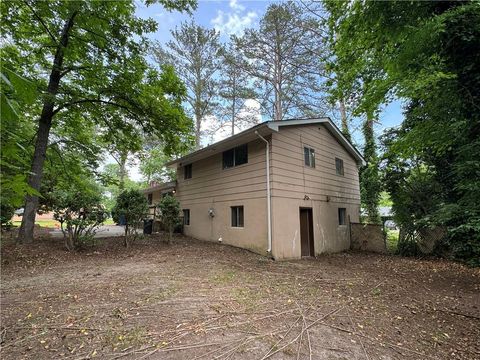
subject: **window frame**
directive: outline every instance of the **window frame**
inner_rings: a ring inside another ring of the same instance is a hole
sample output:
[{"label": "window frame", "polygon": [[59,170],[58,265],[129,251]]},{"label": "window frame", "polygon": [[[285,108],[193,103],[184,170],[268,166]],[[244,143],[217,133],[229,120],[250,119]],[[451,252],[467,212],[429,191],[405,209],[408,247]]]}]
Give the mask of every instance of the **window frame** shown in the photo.
[{"label": "window frame", "polygon": [[149,193],[147,196],[147,203],[149,206],[153,204],[153,193]]},{"label": "window frame", "polygon": [[[189,226],[190,224],[190,219],[191,221],[190,214],[190,209],[182,209],[183,217],[183,225],[185,226]],[[186,215],[187,213],[187,217]]]},{"label": "window frame", "polygon": [[338,224],[339,226],[343,226],[347,225],[347,215],[346,208],[340,208],[339,206],[338,211]]},{"label": "window frame", "polygon": [[230,207],[231,211],[231,227],[234,228],[243,228],[245,227],[244,214],[245,214],[243,205],[235,205],[237,206],[232,206]]},{"label": "window frame", "polygon": [[[192,178],[192,163],[185,165],[184,166],[184,180],[187,180]],[[187,170],[188,169],[190,170]]]},{"label": "window frame", "polygon": [[[227,150],[223,151],[222,156],[222,168],[223,170],[232,168],[246,164],[248,164],[248,143],[246,143]],[[243,148],[245,148],[245,162],[238,163],[238,158],[237,154],[239,154],[239,150]],[[226,165],[227,155],[232,157],[232,158],[228,165]]]},{"label": "window frame", "polygon": [[[343,176],[344,176],[344,163],[343,159],[336,157],[335,158],[335,163],[336,175]],[[339,169],[339,164],[341,165]]]},{"label": "window frame", "polygon": [[[304,152],[303,150],[304,156],[304,166],[315,168],[315,149],[311,147],[307,146],[304,146]],[[308,159],[308,164],[307,162]]]}]

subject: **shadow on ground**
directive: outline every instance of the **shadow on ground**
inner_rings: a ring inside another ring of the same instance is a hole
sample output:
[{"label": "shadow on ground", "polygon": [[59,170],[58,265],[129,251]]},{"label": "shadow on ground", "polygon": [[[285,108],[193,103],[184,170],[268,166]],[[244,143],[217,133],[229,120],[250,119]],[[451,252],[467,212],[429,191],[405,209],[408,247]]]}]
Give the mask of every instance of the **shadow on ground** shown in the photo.
[{"label": "shadow on ground", "polygon": [[276,262],[241,249],[179,237],[168,247],[158,235],[136,242],[130,250],[123,249],[120,238],[106,238],[95,250],[73,253],[63,252],[61,241],[53,239],[40,241],[31,246],[2,245],[1,322],[2,359],[34,358],[39,359],[85,359],[89,358],[118,359],[425,359],[480,359],[480,271],[446,261],[409,259],[390,256],[355,253],[346,253],[324,256],[311,260]]}]

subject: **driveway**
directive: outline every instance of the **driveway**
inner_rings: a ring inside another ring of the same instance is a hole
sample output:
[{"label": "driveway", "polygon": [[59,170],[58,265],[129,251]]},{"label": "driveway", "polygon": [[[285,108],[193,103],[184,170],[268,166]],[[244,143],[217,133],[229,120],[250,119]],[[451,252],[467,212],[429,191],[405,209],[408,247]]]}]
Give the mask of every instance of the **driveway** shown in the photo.
[{"label": "driveway", "polygon": [[[114,237],[123,236],[125,231],[124,226],[114,225],[101,225],[94,236],[97,238]],[[57,229],[52,229],[49,234],[53,237],[56,238],[63,238],[63,234],[61,230],[56,228]],[[141,233],[143,229],[139,229],[137,232]]]}]

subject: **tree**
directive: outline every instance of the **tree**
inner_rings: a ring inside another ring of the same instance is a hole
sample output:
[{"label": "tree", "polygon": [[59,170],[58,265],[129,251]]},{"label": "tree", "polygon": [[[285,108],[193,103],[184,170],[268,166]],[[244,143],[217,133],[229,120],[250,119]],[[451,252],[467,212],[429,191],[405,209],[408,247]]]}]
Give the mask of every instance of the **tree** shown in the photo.
[{"label": "tree", "polygon": [[172,196],[168,195],[163,197],[161,201],[158,205],[162,222],[168,230],[168,244],[172,244],[172,238],[173,232],[176,226],[180,224],[180,216],[179,218],[180,210],[180,205],[177,199]]},{"label": "tree", "polygon": [[[479,265],[480,253],[480,175],[480,64],[477,59],[480,48],[480,8],[477,2],[415,2],[407,5],[401,2],[358,2],[348,3],[329,1],[325,4],[330,13],[331,23],[340,34],[335,46],[338,66],[343,69],[340,87],[347,90],[357,86],[359,95],[357,109],[364,113],[372,113],[381,105],[398,96],[406,101],[405,120],[387,146],[387,178],[401,171],[409,171],[412,162],[418,163],[428,172],[428,183],[440,189],[435,194],[436,206],[430,206],[424,218],[430,226],[443,225],[448,227],[449,237],[446,245],[454,257],[475,265]],[[395,208],[399,211],[403,204],[391,193]],[[393,159],[402,159],[401,163],[393,160],[394,166],[390,167]]]},{"label": "tree", "polygon": [[34,131],[33,127],[20,116],[20,112],[22,107],[33,104],[36,94],[34,84],[27,79],[19,75],[14,71],[2,66],[0,77],[1,90],[0,97],[1,102],[0,109],[1,113],[0,132],[1,151],[0,164],[1,169],[0,176],[0,185],[1,189],[0,196],[0,215],[2,227],[9,224],[15,209],[19,208],[22,204],[23,199],[26,194],[34,194],[36,191],[27,185],[28,165],[27,159],[31,155],[30,150],[29,143]]},{"label": "tree", "polygon": [[221,103],[217,115],[221,120],[230,124],[231,128],[231,135],[235,135],[235,130],[244,129],[258,122],[255,109],[249,108],[246,101],[250,99],[254,99],[256,95],[251,85],[251,80],[241,67],[242,59],[237,50],[231,43],[228,47],[224,47],[222,53],[222,60],[219,85],[220,90],[219,95],[221,99]]},{"label": "tree", "polygon": [[198,25],[193,22],[189,23],[185,22],[172,31],[173,40],[169,41],[164,48],[157,44],[153,53],[157,62],[161,64],[171,64],[176,66],[180,77],[183,81],[188,89],[187,98],[187,102],[189,106],[189,110],[195,121],[195,144],[196,148],[200,147],[202,121],[208,116],[213,114],[216,107],[217,87],[217,82],[216,78],[220,65],[220,52],[219,33],[212,29],[207,29]]},{"label": "tree", "polygon": [[[117,163],[110,163],[105,165],[102,172],[99,180],[103,185],[103,194],[104,196],[103,203],[108,211],[112,210],[115,204],[115,202],[120,193],[126,190],[130,190],[132,189],[139,190],[143,187],[141,184],[132,180],[127,174],[123,174],[123,179],[121,181],[122,171],[120,167]],[[120,185],[123,180],[123,184],[123,187]]]},{"label": "tree", "polygon": [[376,152],[376,148],[373,125],[373,118],[367,117],[363,126],[363,131],[365,142],[363,154],[367,164],[360,169],[361,202],[367,213],[367,221],[370,223],[380,223],[380,218],[378,208],[381,190],[382,190],[379,169],[379,160]]},{"label": "tree", "polygon": [[[141,20],[134,15],[135,7],[133,2],[105,2],[87,1],[65,2],[36,2],[28,1],[3,1],[1,14],[3,34],[11,44],[2,48],[3,57],[23,70],[22,74],[34,79],[41,95],[37,101],[42,111],[31,116],[36,117],[38,125],[28,185],[35,191],[26,196],[25,211],[19,235],[20,240],[30,243],[33,239],[33,228],[38,202],[38,191],[41,185],[45,158],[52,127],[60,126],[71,127],[81,127],[83,123],[102,119],[100,115],[114,109],[128,115],[146,131],[155,132],[168,144],[167,149],[172,151],[189,132],[189,120],[184,116],[181,105],[185,90],[171,68],[164,68],[162,74],[150,69],[144,57],[147,49],[146,33],[156,30],[156,24],[151,20]],[[193,1],[172,2],[168,0],[159,3],[169,10],[180,10],[189,9],[194,5]],[[104,123],[105,128],[115,128],[117,123]]]},{"label": "tree", "polygon": [[122,217],[125,222],[125,230],[124,245],[128,248],[136,236],[136,232],[140,223],[145,217],[148,211],[148,207],[147,200],[144,194],[138,190],[132,189],[130,190],[126,190],[119,194],[117,198],[116,203],[112,212],[117,217]]},{"label": "tree", "polygon": [[298,5],[291,1],[269,5],[265,14],[261,20],[259,30],[247,29],[242,37],[234,37],[235,44],[244,59],[242,68],[256,80],[255,85],[260,98],[263,111],[274,120],[280,120],[290,117],[307,117],[324,115],[328,106],[323,92],[324,72],[324,64],[319,56],[323,43],[312,29],[318,26],[318,22],[307,15]]},{"label": "tree", "polygon": [[140,158],[140,162],[139,166],[140,172],[143,176],[148,184],[152,181],[161,182],[165,182],[174,181],[176,176],[176,170],[168,168],[164,165],[171,159],[167,157],[160,146],[157,147],[154,147],[144,151]]}]

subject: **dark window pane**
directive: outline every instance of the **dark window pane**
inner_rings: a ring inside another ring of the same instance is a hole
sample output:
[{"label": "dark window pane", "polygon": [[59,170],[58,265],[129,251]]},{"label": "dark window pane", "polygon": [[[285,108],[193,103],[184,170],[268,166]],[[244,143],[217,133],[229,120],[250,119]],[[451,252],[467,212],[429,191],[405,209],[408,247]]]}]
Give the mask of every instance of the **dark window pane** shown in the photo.
[{"label": "dark window pane", "polygon": [[343,160],[338,158],[335,159],[336,165],[336,173],[339,175],[344,175],[344,173]]},{"label": "dark window pane", "polygon": [[338,213],[339,225],[345,225],[346,223],[346,208],[338,208]]},{"label": "dark window pane", "polygon": [[235,207],[231,207],[231,221],[232,227],[243,227],[244,225],[244,210],[243,206],[233,206]]},{"label": "dark window pane", "polygon": [[235,166],[241,165],[247,163],[248,163],[248,148],[247,144],[234,148],[235,158]]},{"label": "dark window pane", "polygon": [[310,162],[309,149],[306,147],[304,147],[304,158],[305,164],[306,166],[310,166]]},{"label": "dark window pane", "polygon": [[223,153],[223,169],[230,168],[234,166],[234,149],[231,149],[224,152]]},{"label": "dark window pane", "polygon": [[243,227],[244,225],[244,210],[243,206],[239,207],[238,208],[238,225],[239,227]]},{"label": "dark window pane", "polygon": [[192,178],[192,164],[187,164],[189,165],[184,166],[184,179],[188,179]]},{"label": "dark window pane", "polygon": [[311,167],[315,167],[315,150],[311,148],[305,147],[304,148],[304,155],[305,165]]},{"label": "dark window pane", "polygon": [[153,194],[148,194],[148,205],[152,205],[153,201]]},{"label": "dark window pane", "polygon": [[236,227],[237,225],[237,217],[236,212],[237,214],[236,207],[231,207],[231,225],[232,227]]},{"label": "dark window pane", "polygon": [[184,209],[183,212],[184,220],[183,224],[186,225],[190,225],[190,210],[188,209]]}]

